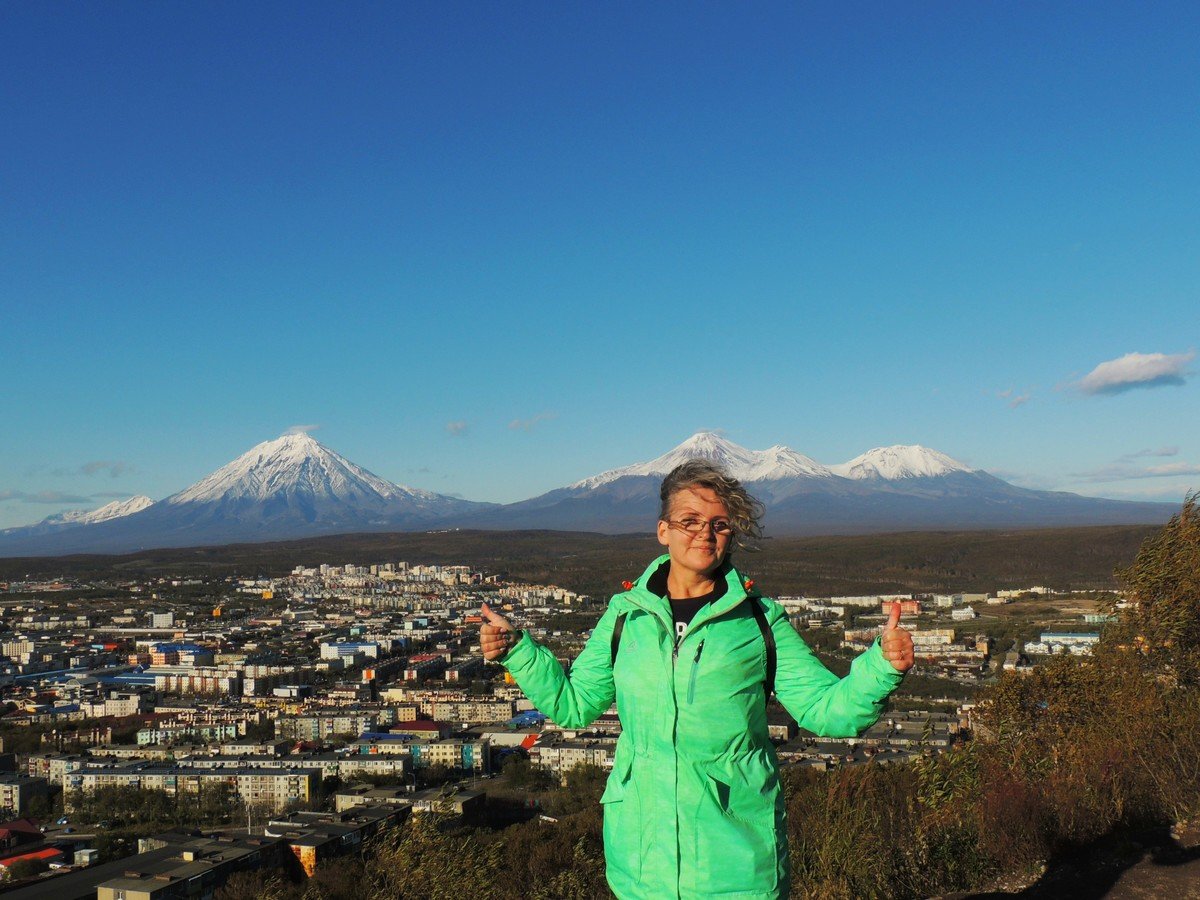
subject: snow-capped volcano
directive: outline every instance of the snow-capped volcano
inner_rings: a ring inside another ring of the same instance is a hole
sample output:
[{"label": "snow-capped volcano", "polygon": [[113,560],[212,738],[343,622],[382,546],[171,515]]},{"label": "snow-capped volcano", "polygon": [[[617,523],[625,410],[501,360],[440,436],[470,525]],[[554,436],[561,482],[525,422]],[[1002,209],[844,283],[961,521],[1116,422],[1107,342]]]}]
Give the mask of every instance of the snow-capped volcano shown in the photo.
[{"label": "snow-capped volcano", "polygon": [[476,503],[391,483],[356,465],[305,434],[288,434],[258,445],[196,483],[166,499],[117,518],[66,527],[12,529],[1,535],[0,555],[41,555],[77,552],[124,552],[144,548],[194,546],[298,538],[324,534],[414,530],[440,522],[450,515],[464,515],[489,508],[491,504]]},{"label": "snow-capped volcano", "polygon": [[177,521],[189,521],[189,527],[216,526],[259,535],[322,533],[414,526],[448,514],[469,511],[482,505],[391,483],[354,464],[306,434],[288,434],[260,444],[198,482],[157,504]]},{"label": "snow-capped volcano", "polygon": [[482,527],[519,527],[614,531],[639,531],[656,521],[659,510],[659,491],[662,478],[681,463],[699,458],[715,464],[748,485],[757,497],[769,504],[789,497],[817,492],[834,495],[862,491],[856,483],[836,476],[823,465],[781,444],[762,451],[747,449],[712,431],[698,432],[669,451],[649,461],[611,469],[525,501],[482,512],[464,520],[464,524]]},{"label": "snow-capped volcano", "polygon": [[166,499],[165,503],[176,505],[190,503],[262,501],[282,495],[345,503],[385,505],[397,500],[418,503],[436,503],[440,496],[435,493],[393,484],[356,465],[318,442],[306,433],[284,435],[258,445],[188,488]]},{"label": "snow-capped volcano", "polygon": [[939,477],[954,472],[969,472],[973,470],[943,453],[918,445],[896,445],[888,447],[875,448],[847,462],[829,467],[831,471],[844,477],[859,480],[883,479],[891,481],[909,478]]},{"label": "snow-capped volcano", "polygon": [[828,477],[833,474],[829,469],[806,456],[779,444],[764,451],[754,451],[736,444],[713,432],[698,432],[668,452],[648,462],[635,464],[607,471],[569,485],[570,490],[589,490],[628,476],[647,476],[661,478],[680,464],[691,459],[703,459],[720,466],[739,480],[750,482],[806,477]]},{"label": "snow-capped volcano", "polygon": [[527,528],[622,532],[651,532],[660,512],[659,490],[663,477],[686,459],[703,459],[719,465],[742,482],[766,508],[765,524],[770,532],[818,534],[956,528],[1022,527],[1166,520],[1168,513],[1150,504],[1135,504],[1024,490],[978,470],[973,470],[943,453],[918,445],[877,448],[840,465],[827,466],[780,444],[763,451],[746,449],[718,434],[701,431],[653,460],[608,470],[530,499],[453,520],[457,524],[486,528]]},{"label": "snow-capped volcano", "polygon": [[146,496],[141,495],[125,500],[115,500],[95,510],[71,510],[49,516],[40,524],[47,525],[84,525],[107,521],[127,516],[140,511],[152,505],[154,501]]}]

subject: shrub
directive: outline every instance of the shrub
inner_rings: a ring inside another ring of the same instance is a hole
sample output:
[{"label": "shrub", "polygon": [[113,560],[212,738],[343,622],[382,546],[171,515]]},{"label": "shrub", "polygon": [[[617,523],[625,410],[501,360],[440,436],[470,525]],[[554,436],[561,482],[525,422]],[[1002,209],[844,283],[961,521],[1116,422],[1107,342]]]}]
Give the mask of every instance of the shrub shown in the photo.
[{"label": "shrub", "polygon": [[13,880],[20,880],[34,877],[49,870],[49,865],[45,860],[37,859],[23,859],[15,862],[7,867],[8,877]]},{"label": "shrub", "polygon": [[1179,515],[1146,543],[1132,565],[1119,573],[1133,602],[1104,634],[1093,657],[1056,657],[1029,674],[1008,673],[979,697],[974,743],[898,768],[865,767],[823,775],[785,771],[795,897],[917,897],[977,886],[992,873],[1027,871],[1057,853],[1079,847],[1119,830],[1167,824],[1200,812],[1200,512],[1192,495]]},{"label": "shrub", "polygon": [[1143,667],[1172,678],[1184,685],[1200,686],[1200,510],[1197,506],[1200,494],[1191,494],[1186,498],[1182,510],[1156,535],[1146,541],[1133,564],[1117,573],[1130,598],[1130,607],[1120,611],[1120,620],[1106,635],[1109,652],[1125,658],[1127,664],[1139,663]]}]

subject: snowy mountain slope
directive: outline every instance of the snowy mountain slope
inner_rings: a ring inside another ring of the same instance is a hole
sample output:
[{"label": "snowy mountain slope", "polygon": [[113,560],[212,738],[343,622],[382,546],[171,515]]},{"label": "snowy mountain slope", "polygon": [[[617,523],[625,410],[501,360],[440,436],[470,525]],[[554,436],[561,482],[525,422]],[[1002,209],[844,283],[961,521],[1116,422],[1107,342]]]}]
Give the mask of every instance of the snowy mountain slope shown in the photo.
[{"label": "snowy mountain slope", "polygon": [[462,515],[491,506],[393,484],[356,465],[305,434],[291,434],[261,444],[182,491],[120,519],[86,524],[43,534],[9,533],[0,536],[0,556],[40,555],[82,552],[126,552],[140,548],[208,545],[247,541],[282,540],[319,534],[409,530],[427,527],[450,515]]},{"label": "snowy mountain slope", "polygon": [[52,515],[42,521],[41,525],[86,525],[120,518],[141,511],[155,502],[142,494],[126,500],[115,500],[95,510],[72,510]]},{"label": "snowy mountain slope", "polygon": [[775,446],[765,451],[748,450],[712,432],[699,432],[668,452],[648,462],[635,464],[607,471],[581,480],[569,486],[570,490],[590,490],[626,477],[651,476],[660,479],[678,465],[690,459],[703,459],[721,466],[739,480],[749,482],[801,477],[828,477],[832,474],[829,469],[813,460],[784,446]]},{"label": "snowy mountain slope", "polygon": [[48,516],[40,522],[25,526],[10,527],[0,532],[0,546],[6,539],[11,542],[43,535],[52,534],[66,530],[115,520],[140,512],[154,503],[151,498],[144,496],[137,496],[126,500],[117,500],[94,510],[70,510]]},{"label": "snowy mountain slope", "polygon": [[857,480],[881,479],[891,481],[916,477],[921,478],[942,476],[952,472],[968,472],[972,470],[943,453],[918,445],[896,445],[871,450],[847,462],[828,467],[837,475]]}]

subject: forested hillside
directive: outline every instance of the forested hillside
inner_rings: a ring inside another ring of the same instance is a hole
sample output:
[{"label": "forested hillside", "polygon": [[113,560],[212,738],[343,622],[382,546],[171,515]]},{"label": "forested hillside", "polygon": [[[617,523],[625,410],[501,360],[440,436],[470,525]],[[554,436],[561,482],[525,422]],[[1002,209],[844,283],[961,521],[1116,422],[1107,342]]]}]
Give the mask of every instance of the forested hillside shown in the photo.
[{"label": "forested hillside", "polygon": [[[838,595],[901,591],[973,591],[1040,585],[1063,589],[1114,588],[1114,570],[1133,558],[1142,542],[1158,530],[1151,526],[1115,526],[1025,531],[913,532],[869,536],[766,539],[757,553],[741,553],[738,566],[757,579],[763,590],[773,595]],[[46,577],[105,578],[140,575],[246,576],[285,574],[298,564],[399,561],[433,564],[466,564],[487,572],[540,583],[553,583],[604,599],[619,589],[620,582],[637,576],[661,548],[651,535],[608,536],[590,533],[537,531],[455,531],[412,534],[347,535],[277,543],[150,551],[122,556],[0,559],[0,580]]]}]

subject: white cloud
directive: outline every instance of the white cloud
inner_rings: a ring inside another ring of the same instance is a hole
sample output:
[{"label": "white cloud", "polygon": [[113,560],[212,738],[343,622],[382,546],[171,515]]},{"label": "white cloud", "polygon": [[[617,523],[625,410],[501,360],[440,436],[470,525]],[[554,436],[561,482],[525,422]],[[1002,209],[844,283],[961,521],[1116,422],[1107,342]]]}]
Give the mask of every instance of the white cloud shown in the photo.
[{"label": "white cloud", "polygon": [[1127,460],[1148,457],[1170,457],[1179,454],[1179,446],[1164,446],[1157,449],[1149,448],[1142,449],[1133,453],[1123,455],[1120,459]]},{"label": "white cloud", "polygon": [[91,503],[90,497],[58,491],[45,490],[34,493],[30,493],[14,490],[2,490],[0,494],[0,501],[17,500],[26,503],[44,504],[83,503]]},{"label": "white cloud", "polygon": [[1155,466],[1152,466],[1145,470],[1145,474],[1139,477],[1166,477],[1178,475],[1191,475],[1200,474],[1200,465],[1184,463],[1172,463]]},{"label": "white cloud", "polygon": [[1138,353],[1129,353],[1119,358],[1101,363],[1074,385],[1077,389],[1086,394],[1115,394],[1138,388],[1145,388],[1169,385],[1182,385],[1187,375],[1186,367],[1197,355],[1193,352],[1171,355],[1159,353],[1144,354]]},{"label": "white cloud", "polygon": [[539,413],[527,419],[515,419],[510,422],[508,426],[509,430],[522,430],[527,432],[532,430],[539,422],[552,420],[558,418],[556,413],[545,412]]},{"label": "white cloud", "polygon": [[987,469],[988,473],[1017,486],[1033,490],[1052,490],[1061,489],[1058,479],[1038,473],[1033,473],[1021,471],[1000,469]]},{"label": "white cloud", "polygon": [[1121,499],[1147,501],[1174,501],[1181,502],[1188,493],[1190,489],[1178,485],[1166,486],[1149,486],[1140,483],[1137,487],[1121,488],[1105,488],[1102,496],[1114,499]]},{"label": "white cloud", "polygon": [[320,424],[296,424],[288,427],[284,433],[285,435],[306,434],[310,433],[320,428]]},{"label": "white cloud", "polygon": [[107,473],[111,478],[116,478],[123,474],[132,470],[132,468],[126,461],[89,461],[81,466],[82,473],[89,476],[102,472]]},{"label": "white cloud", "polygon": [[1008,401],[1007,406],[1011,409],[1018,408],[1031,400],[1031,392],[1026,392],[1019,395],[1013,387],[1005,390],[996,391],[995,394],[998,398]]},{"label": "white cloud", "polygon": [[1200,465],[1179,462],[1164,464],[1142,468],[1121,464],[1107,466],[1087,472],[1073,473],[1072,477],[1093,483],[1101,483],[1118,481],[1196,475],[1200,475]]},{"label": "white cloud", "polygon": [[446,431],[453,437],[460,437],[465,435],[468,430],[468,423],[464,420],[448,422],[445,426]]}]

